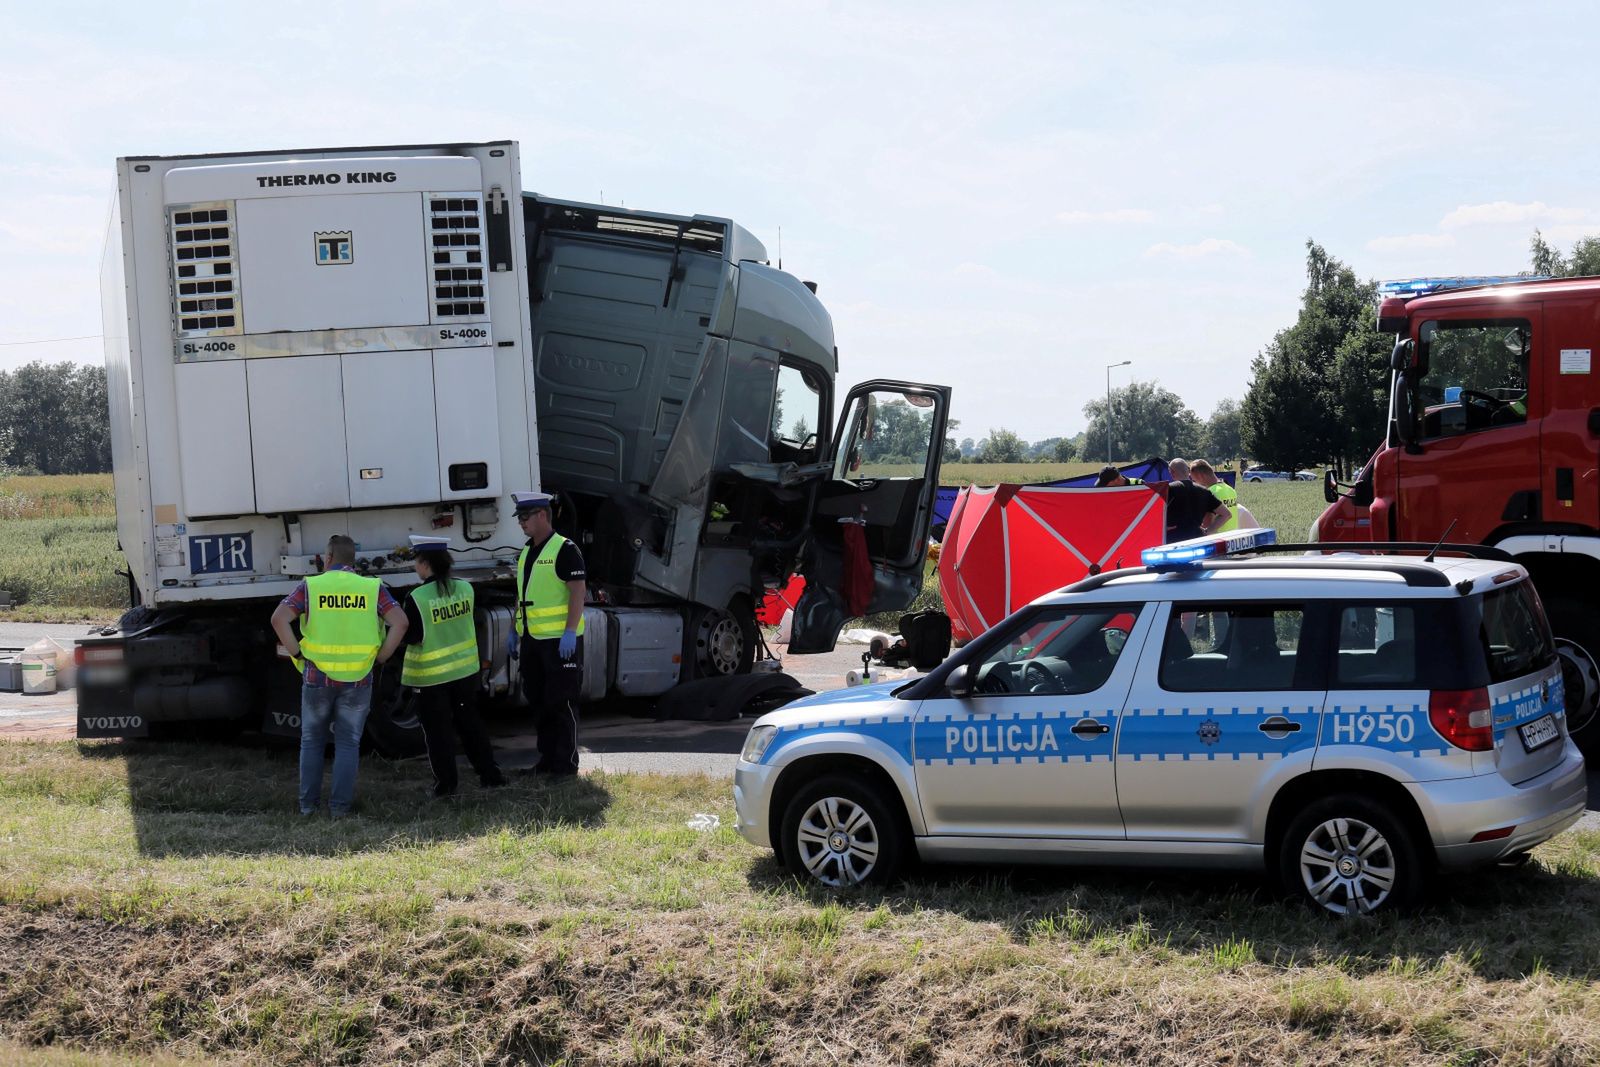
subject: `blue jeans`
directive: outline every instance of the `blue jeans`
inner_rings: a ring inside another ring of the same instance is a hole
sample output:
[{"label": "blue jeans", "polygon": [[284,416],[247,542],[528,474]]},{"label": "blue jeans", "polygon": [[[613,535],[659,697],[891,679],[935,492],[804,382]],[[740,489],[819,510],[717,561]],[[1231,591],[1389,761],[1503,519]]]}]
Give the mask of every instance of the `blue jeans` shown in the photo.
[{"label": "blue jeans", "polygon": [[371,703],[373,688],[369,685],[357,687],[302,687],[299,808],[303,815],[315,811],[320,805],[324,765],[324,753],[331,721],[335,750],[329,806],[333,815],[344,815],[353,804],[359,761],[359,745]]}]

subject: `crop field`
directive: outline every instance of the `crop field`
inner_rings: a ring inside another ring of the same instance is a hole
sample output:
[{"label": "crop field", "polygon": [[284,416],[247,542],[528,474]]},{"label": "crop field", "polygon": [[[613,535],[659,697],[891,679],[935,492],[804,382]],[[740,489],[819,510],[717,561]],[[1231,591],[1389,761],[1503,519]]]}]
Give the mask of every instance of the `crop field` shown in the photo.
[{"label": "crop field", "polygon": [[[734,832],[729,783],[700,777],[594,776],[558,785],[523,783],[442,806],[427,801],[427,766],[365,759],[356,819],[301,819],[294,813],[294,753],[283,749],[125,743],[0,743],[0,1053],[8,1062],[66,1064],[69,1050],[284,1063],[765,1064],[1221,1063],[1582,1064],[1600,1059],[1600,834],[1571,833],[1540,849],[1531,865],[1451,880],[1416,914],[1336,922],[1278,898],[1249,876],[930,867],[889,888],[834,894],[802,886]],[[697,812],[719,815],[721,828],[701,833],[684,825]]]},{"label": "crop field", "polygon": [[115,512],[110,475],[19,477],[0,480],[0,588],[10,592],[19,609],[0,612],[0,618],[24,618],[34,621],[112,620],[127,603],[127,582],[114,572],[126,566],[116,547]]}]

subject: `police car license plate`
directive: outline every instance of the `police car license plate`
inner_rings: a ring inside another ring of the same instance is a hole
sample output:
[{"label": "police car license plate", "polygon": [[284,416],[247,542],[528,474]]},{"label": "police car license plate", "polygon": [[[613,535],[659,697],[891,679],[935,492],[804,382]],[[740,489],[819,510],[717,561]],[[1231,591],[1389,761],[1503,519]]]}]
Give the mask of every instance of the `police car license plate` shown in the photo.
[{"label": "police car license plate", "polygon": [[1556,740],[1559,736],[1559,730],[1553,716],[1545,715],[1535,720],[1521,725],[1519,729],[1522,741],[1526,750],[1531,752]]}]

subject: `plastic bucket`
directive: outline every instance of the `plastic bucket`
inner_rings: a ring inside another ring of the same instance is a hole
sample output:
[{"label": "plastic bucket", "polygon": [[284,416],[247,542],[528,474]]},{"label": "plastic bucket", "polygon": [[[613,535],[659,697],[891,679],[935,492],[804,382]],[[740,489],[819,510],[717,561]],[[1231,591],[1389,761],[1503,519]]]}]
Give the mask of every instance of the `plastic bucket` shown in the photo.
[{"label": "plastic bucket", "polygon": [[19,654],[18,661],[22,675],[22,693],[27,694],[49,694],[57,691],[57,657],[55,651],[36,651],[31,649]]}]

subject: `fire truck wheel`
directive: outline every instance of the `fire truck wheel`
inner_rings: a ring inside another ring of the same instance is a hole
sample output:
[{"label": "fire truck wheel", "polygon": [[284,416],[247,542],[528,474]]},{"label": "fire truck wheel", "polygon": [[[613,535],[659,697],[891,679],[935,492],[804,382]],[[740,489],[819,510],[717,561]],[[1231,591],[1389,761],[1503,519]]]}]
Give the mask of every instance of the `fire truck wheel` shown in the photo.
[{"label": "fire truck wheel", "polygon": [[1569,732],[1586,754],[1600,754],[1600,725],[1595,725],[1600,712],[1600,631],[1600,620],[1595,619],[1592,607],[1574,598],[1552,597],[1547,603],[1551,627],[1556,637],[1557,650],[1561,663]]}]

